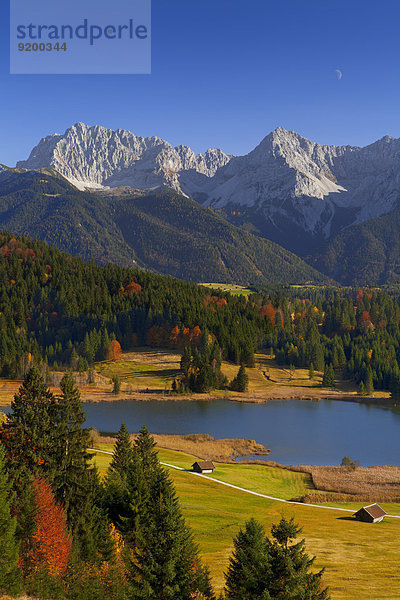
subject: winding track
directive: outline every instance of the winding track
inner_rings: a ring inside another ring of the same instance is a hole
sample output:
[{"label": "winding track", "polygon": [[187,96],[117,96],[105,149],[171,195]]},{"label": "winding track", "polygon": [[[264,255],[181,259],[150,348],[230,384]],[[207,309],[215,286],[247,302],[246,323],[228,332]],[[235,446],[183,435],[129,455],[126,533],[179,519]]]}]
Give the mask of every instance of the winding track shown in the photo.
[{"label": "winding track", "polygon": [[[178,466],[162,462],[161,463],[162,465],[171,468],[188,473],[188,474],[197,476],[224,486],[232,488],[239,491],[263,498],[275,501],[299,506],[331,510],[354,513],[354,509],[348,509],[336,507],[314,504],[305,503],[287,500],[271,496],[250,490],[225,482],[216,479],[211,477],[188,470]],[[97,453],[102,453],[112,455],[112,452],[104,451],[90,448],[88,449]],[[400,515],[389,515],[388,513],[387,517],[400,519]]]}]

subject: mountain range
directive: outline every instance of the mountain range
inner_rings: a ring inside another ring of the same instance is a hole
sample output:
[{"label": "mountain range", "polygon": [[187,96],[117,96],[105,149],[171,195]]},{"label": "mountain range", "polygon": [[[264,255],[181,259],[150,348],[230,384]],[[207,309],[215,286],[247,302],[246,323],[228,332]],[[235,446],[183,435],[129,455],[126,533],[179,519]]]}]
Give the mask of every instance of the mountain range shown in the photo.
[{"label": "mountain range", "polygon": [[[398,247],[396,222],[400,193],[400,140],[387,136],[366,147],[321,145],[280,127],[265,137],[256,148],[244,156],[232,156],[219,149],[209,149],[203,154],[196,154],[187,146],[174,146],[157,137],[142,138],[122,129],[114,130],[77,123],[62,134],[54,134],[43,138],[33,150],[27,160],[17,163],[18,170],[54,169],[82,192],[108,197],[122,196],[153,197],[166,187],[174,192],[167,197],[196,201],[196,208],[206,207],[227,226],[228,221],[235,226],[235,232],[246,230],[252,235],[249,239],[267,239],[295,253],[327,275],[343,283],[382,283],[396,281],[400,273],[400,251]],[[149,201],[145,207],[154,212],[156,206]]]},{"label": "mountain range", "polygon": [[166,187],[144,191],[125,188],[92,192],[79,190],[53,169],[24,170],[4,168],[0,173],[0,228],[21,235],[27,235],[49,243],[64,251],[101,264],[113,263],[144,268],[183,279],[200,282],[222,282],[261,285],[280,283],[312,281],[323,282],[327,279],[295,255],[269,240],[263,239],[231,224],[213,211]]}]

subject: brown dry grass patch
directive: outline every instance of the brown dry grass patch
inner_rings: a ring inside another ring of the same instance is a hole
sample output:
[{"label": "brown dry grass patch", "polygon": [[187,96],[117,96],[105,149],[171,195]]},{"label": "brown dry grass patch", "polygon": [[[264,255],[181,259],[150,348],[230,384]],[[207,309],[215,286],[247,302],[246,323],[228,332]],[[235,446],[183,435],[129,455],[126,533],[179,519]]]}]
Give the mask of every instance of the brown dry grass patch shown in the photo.
[{"label": "brown dry grass patch", "polygon": [[[270,450],[265,448],[262,444],[250,439],[216,439],[208,434],[192,434],[182,435],[152,434],[157,446],[161,448],[183,452],[204,460],[213,460],[218,462],[233,463],[236,457],[260,454],[264,455],[268,454]],[[97,447],[101,444],[115,444],[115,437],[94,436],[93,441],[94,446]],[[131,434],[131,439],[134,440],[137,434]]]},{"label": "brown dry grass patch", "polygon": [[313,502],[337,501],[346,502],[357,499],[386,502],[399,502],[400,496],[400,467],[396,466],[386,465],[384,466],[358,467],[354,469],[341,466],[300,466],[299,469],[310,474],[315,488],[322,492],[328,492],[324,494],[318,493],[309,495],[303,500]]}]

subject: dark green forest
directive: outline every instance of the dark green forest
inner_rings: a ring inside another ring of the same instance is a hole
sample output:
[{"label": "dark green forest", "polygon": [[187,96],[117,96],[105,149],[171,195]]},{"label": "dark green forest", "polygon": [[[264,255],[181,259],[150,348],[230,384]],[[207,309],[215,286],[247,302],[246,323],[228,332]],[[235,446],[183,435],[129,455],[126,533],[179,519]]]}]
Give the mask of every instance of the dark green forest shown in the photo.
[{"label": "dark green forest", "polygon": [[400,271],[400,241],[399,237],[400,223],[400,210],[397,208],[389,214],[349,227],[329,240],[308,262],[344,285],[377,285],[392,284],[399,281]]},{"label": "dark green forest", "polygon": [[[32,364],[42,363],[50,368],[69,368],[85,370],[98,360],[108,359],[117,346],[127,351],[136,346],[191,348],[197,362],[206,351],[210,382],[206,387],[225,385],[219,374],[220,359],[227,359],[239,365],[254,366],[254,351],[263,348],[272,348],[278,363],[322,370],[330,365],[368,388],[390,390],[395,394],[400,386],[400,318],[399,295],[379,290],[343,288],[274,288],[247,296],[235,296],[143,270],[135,270],[116,265],[99,266],[65,254],[43,243],[5,233],[0,240],[0,367],[2,376],[23,377]],[[203,387],[192,381],[192,388]],[[214,360],[213,375],[209,370]]]},{"label": "dark green forest", "polygon": [[298,257],[277,244],[251,234],[231,224],[219,215],[194,201],[167,188],[148,192],[124,188],[94,193],[79,191],[58,173],[50,169],[28,172],[9,168],[0,173],[0,228],[50,243],[61,250],[99,264],[115,263],[125,266],[136,266],[196,282],[221,282],[259,285],[282,282],[326,281],[326,277],[320,274]]}]

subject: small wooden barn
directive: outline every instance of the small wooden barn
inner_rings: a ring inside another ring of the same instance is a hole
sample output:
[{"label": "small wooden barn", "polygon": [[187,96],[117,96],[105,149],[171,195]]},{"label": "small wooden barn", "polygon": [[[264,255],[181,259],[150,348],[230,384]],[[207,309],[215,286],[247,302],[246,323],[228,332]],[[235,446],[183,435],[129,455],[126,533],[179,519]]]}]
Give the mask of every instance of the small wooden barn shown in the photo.
[{"label": "small wooden barn", "polygon": [[215,468],[215,467],[212,462],[213,461],[198,461],[192,464],[192,470],[198,473],[212,473]]},{"label": "small wooden barn", "polygon": [[373,523],[382,521],[387,514],[378,504],[375,503],[370,505],[363,507],[354,514],[355,518],[359,520],[365,522]]}]

